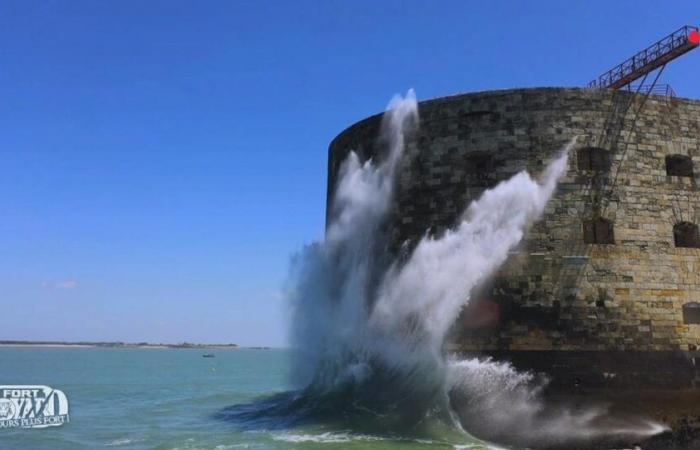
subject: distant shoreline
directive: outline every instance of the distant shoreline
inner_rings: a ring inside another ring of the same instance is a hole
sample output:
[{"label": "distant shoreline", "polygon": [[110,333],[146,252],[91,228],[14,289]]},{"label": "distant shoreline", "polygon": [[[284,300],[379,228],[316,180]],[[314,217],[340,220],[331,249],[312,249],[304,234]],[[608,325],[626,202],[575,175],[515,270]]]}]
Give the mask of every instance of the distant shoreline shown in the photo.
[{"label": "distant shoreline", "polygon": [[142,348],[165,349],[243,349],[241,348],[267,350],[271,347],[240,347],[239,345],[231,343],[227,344],[210,344],[190,343],[186,342],[177,344],[171,344],[140,342],[139,343],[117,342],[74,342],[52,341],[33,341],[11,340],[0,340],[0,347],[31,347],[54,348]]}]

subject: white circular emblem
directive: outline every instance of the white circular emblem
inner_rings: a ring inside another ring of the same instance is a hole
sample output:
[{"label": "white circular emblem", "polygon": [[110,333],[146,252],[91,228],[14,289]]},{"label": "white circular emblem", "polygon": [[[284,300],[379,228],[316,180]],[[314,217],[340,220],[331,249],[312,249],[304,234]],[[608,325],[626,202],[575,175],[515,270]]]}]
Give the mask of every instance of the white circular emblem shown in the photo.
[{"label": "white circular emblem", "polygon": [[14,417],[15,413],[15,407],[14,403],[10,400],[6,399],[0,399],[0,419],[8,419]]}]

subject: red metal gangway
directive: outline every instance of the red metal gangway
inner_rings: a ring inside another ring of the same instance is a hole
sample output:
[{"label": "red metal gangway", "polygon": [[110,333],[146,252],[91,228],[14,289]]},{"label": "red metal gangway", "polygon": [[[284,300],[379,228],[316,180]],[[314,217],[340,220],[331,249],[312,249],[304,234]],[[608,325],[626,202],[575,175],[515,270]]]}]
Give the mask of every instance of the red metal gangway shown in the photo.
[{"label": "red metal gangway", "polygon": [[638,79],[683,54],[697,47],[700,43],[700,34],[697,27],[691,26],[685,26],[655,43],[597,78],[589,83],[588,87],[619,89]]}]

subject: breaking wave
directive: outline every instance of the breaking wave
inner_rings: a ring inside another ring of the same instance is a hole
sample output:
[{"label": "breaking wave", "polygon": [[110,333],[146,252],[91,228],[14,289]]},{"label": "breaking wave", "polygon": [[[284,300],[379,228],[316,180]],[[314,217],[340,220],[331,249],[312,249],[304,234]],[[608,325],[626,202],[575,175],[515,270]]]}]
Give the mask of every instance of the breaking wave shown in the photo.
[{"label": "breaking wave", "polygon": [[[410,90],[405,98],[394,97],[384,115],[379,138],[383,151],[365,162],[351,151],[341,165],[332,199],[325,240],[308,245],[293,259],[287,297],[293,308],[291,342],[296,352],[292,362],[292,381],[300,390],[226,409],[225,416],[251,427],[285,428],[312,421],[335,423],[360,433],[424,436],[465,436],[469,433],[501,442],[525,444],[561,442],[615,434],[644,436],[664,430],[658,425],[641,421],[605,423],[605,409],[591,408],[574,413],[566,408],[546,408],[541,393],[547,381],[515,371],[509,364],[445,356],[444,343],[450,327],[470,299],[470,293],[499,268],[533,222],[539,218],[567,168],[570,144],[563,149],[536,179],[523,171],[483,193],[466,208],[456,226],[437,237],[426,235],[412,249],[397,257],[388,249],[387,221],[407,139],[419,128],[418,106],[414,93]],[[340,435],[329,434],[322,438],[341,439]]]}]

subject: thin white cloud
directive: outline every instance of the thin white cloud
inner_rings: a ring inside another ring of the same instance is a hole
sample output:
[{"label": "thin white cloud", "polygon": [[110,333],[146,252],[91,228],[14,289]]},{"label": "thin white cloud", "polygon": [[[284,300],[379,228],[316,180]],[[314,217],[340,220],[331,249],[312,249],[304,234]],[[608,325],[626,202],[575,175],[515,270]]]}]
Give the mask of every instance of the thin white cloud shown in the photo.
[{"label": "thin white cloud", "polygon": [[43,282],[42,287],[49,289],[75,289],[78,285],[78,281],[71,279],[66,280],[54,281]]}]

